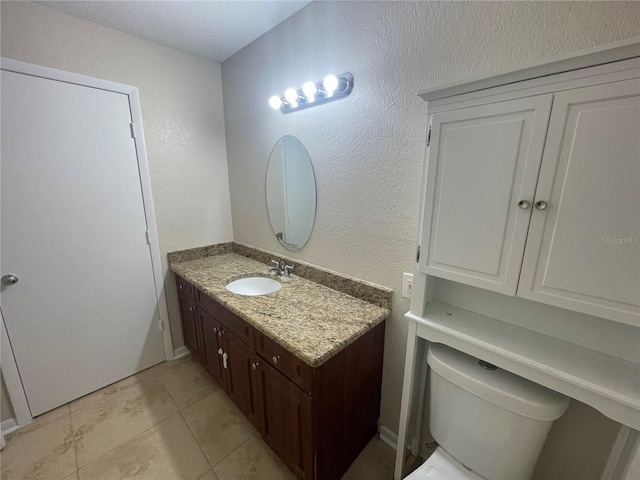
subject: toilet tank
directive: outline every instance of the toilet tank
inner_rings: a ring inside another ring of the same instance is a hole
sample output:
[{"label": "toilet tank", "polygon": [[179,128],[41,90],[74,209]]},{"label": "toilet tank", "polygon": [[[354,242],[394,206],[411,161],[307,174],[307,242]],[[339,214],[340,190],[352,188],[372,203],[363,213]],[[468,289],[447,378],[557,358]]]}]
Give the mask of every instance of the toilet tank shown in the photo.
[{"label": "toilet tank", "polygon": [[430,372],[430,409],[429,424],[431,433],[439,445],[467,467],[490,480],[518,480],[531,478],[539,455],[554,420],[560,417],[567,409],[569,402],[567,397],[499,368],[493,370],[483,367],[478,359],[441,344],[431,344],[427,356]]}]

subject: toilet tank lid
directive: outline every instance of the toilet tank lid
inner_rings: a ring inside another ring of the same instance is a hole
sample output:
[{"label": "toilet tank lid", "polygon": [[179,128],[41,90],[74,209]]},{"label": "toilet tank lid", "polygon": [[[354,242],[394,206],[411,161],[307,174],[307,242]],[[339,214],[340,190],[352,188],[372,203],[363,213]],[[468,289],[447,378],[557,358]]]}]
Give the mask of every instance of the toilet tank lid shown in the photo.
[{"label": "toilet tank lid", "polygon": [[480,366],[478,359],[442,344],[432,343],[429,347],[427,358],[428,364],[433,370],[459,387],[485,400],[522,416],[538,420],[550,421],[559,418],[568,408],[569,398],[561,394],[499,368],[495,370],[489,370]]}]

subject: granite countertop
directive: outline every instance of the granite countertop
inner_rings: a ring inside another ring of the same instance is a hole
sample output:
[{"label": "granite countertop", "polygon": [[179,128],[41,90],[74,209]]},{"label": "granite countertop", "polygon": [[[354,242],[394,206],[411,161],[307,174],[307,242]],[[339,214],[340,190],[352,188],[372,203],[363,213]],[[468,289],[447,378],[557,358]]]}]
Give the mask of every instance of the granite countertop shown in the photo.
[{"label": "granite countertop", "polygon": [[[391,311],[292,274],[289,278],[268,273],[268,265],[234,253],[228,253],[172,264],[171,269],[246,321],[258,330],[282,346],[312,367],[319,366],[355,340],[390,316]],[[275,278],[283,284],[282,288],[268,295],[256,296],[244,296],[232,293],[225,288],[228,283],[241,277],[261,276]]]}]

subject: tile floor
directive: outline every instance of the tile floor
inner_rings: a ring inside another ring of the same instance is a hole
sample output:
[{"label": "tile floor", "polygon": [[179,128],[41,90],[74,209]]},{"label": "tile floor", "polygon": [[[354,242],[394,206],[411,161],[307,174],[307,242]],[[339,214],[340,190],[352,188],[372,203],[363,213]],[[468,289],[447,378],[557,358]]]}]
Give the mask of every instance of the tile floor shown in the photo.
[{"label": "tile floor", "polygon": [[[175,361],[160,364],[38,417],[33,423],[6,437],[7,444],[0,454],[0,479],[5,480],[40,480],[137,479],[160,480],[186,479],[203,480],[292,480],[296,479],[262,440],[259,434],[200,365],[189,356]],[[375,437],[345,475],[342,480],[392,480],[394,451]]]}]

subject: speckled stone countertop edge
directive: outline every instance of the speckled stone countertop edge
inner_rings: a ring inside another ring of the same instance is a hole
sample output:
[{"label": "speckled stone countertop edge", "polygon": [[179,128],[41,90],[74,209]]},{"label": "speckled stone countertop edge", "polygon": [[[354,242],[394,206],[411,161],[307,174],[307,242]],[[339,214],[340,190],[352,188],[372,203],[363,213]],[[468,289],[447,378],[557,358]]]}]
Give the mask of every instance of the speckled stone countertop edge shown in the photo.
[{"label": "speckled stone countertop edge", "polygon": [[[298,358],[313,368],[317,368],[352,343],[390,317],[392,311],[388,311],[372,318],[369,323],[352,335],[346,338],[332,348],[321,355],[313,357],[308,355],[304,350],[295,347],[285,339],[280,336],[276,330],[267,329],[259,322],[255,321],[242,310],[225,301],[205,287],[187,278],[186,279],[199,289],[245,321],[266,336],[293,354]],[[254,276],[250,273],[237,278]]]},{"label": "speckled stone countertop edge", "polygon": [[[286,296],[253,297],[237,296],[228,292],[225,287],[229,280],[258,274],[265,276],[262,262],[231,252],[234,255],[212,255],[171,265],[171,270],[250,324],[257,330],[289,351],[311,367],[316,368],[385,320],[391,315],[391,311],[309,280],[293,275],[289,277],[278,277],[279,281],[289,286],[281,292],[292,291],[303,302],[290,302]],[[300,310],[293,312],[286,310],[289,303],[297,303],[296,308],[309,307],[300,317]],[[327,308],[317,315],[316,301],[326,302]],[[300,325],[301,317],[309,320],[306,325]],[[318,329],[319,322],[327,324]],[[352,319],[345,323],[342,317]],[[232,267],[225,271],[228,263]]]},{"label": "speckled stone countertop edge", "polygon": [[220,255],[233,252],[258,261],[269,266],[272,259],[283,261],[288,264],[295,264],[294,274],[330,288],[381,307],[391,310],[393,290],[379,285],[342,274],[305,262],[237,242],[223,243],[171,252],[167,254],[169,265],[181,263],[215,255]]},{"label": "speckled stone countertop edge", "polygon": [[169,266],[210,256],[231,253],[233,250],[233,243],[231,242],[211,245],[170,252],[167,255]]}]

